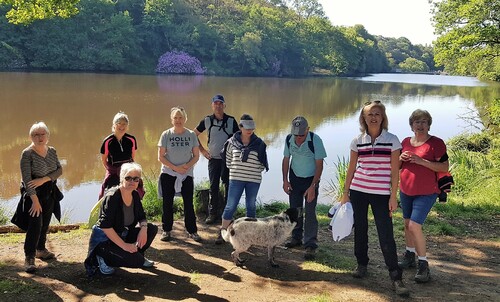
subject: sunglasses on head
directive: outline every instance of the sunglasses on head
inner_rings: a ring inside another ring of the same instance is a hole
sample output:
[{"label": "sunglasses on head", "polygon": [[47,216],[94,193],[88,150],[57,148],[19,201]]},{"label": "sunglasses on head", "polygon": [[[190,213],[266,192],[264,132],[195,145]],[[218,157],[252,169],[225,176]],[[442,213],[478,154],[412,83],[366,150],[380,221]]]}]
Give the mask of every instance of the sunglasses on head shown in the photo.
[{"label": "sunglasses on head", "polygon": [[126,181],[131,182],[131,181],[135,182],[139,182],[141,179],[141,177],[137,177],[127,176],[125,178]]},{"label": "sunglasses on head", "polygon": [[379,104],[382,102],[380,101],[376,100],[378,101],[368,101],[364,103],[365,106],[369,105],[373,103],[374,104]]}]

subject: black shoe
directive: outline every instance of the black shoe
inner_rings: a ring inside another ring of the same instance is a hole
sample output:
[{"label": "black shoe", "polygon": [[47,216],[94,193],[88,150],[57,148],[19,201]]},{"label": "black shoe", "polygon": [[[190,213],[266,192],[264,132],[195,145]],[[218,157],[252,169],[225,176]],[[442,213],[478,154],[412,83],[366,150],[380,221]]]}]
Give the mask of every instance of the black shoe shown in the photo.
[{"label": "black shoe", "polygon": [[302,245],[302,242],[301,241],[294,238],[292,238],[292,239],[288,241],[285,243],[285,247],[290,248],[297,247]]},{"label": "black shoe", "polygon": [[168,232],[164,231],[161,236],[160,240],[163,241],[167,242],[171,240],[171,236],[170,232]]},{"label": "black shoe", "polygon": [[425,283],[429,281],[430,279],[430,270],[428,265],[428,261],[424,260],[419,260],[418,263],[418,269],[414,279],[417,283]]},{"label": "black shoe", "polygon": [[206,218],[205,223],[211,225],[209,224],[214,224],[217,220],[217,219],[216,215],[212,214],[208,214],[210,215]]},{"label": "black shoe", "polygon": [[408,297],[410,293],[409,291],[404,284],[402,280],[395,280],[392,282],[393,286],[393,287],[397,295],[403,297]]},{"label": "black shoe", "polygon": [[409,251],[407,249],[403,255],[403,257],[402,261],[399,261],[398,264],[401,269],[406,269],[412,267],[416,267],[416,256],[414,252],[411,252]]},{"label": "black shoe", "polygon": [[224,242],[224,240],[221,234],[221,230],[219,230],[217,239],[215,240],[215,244],[218,245],[223,244]]},{"label": "black shoe", "polygon": [[305,260],[314,260],[315,258],[316,250],[311,247],[307,247],[306,250],[304,257]]},{"label": "black shoe", "polygon": [[361,265],[358,264],[358,265],[354,271],[352,271],[352,276],[355,278],[364,278],[367,274],[367,266]]}]

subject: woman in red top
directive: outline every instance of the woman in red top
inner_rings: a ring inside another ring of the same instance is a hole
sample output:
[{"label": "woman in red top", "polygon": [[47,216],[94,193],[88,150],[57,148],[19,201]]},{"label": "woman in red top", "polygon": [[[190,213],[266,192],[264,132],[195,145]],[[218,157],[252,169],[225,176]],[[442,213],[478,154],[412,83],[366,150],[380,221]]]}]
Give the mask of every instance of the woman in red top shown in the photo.
[{"label": "woman in red top", "polygon": [[405,233],[406,249],[403,260],[399,262],[401,268],[415,267],[417,263],[415,257],[418,256],[418,269],[414,280],[420,283],[428,282],[430,278],[430,272],[426,255],[426,242],[422,230],[422,226],[440,192],[437,181],[437,172],[444,172],[448,171],[449,166],[445,143],[441,139],[429,134],[432,118],[428,111],[417,109],[411,115],[408,121],[415,136],[405,138],[402,143],[402,153],[400,157],[401,166],[400,177],[400,198],[405,224]]}]

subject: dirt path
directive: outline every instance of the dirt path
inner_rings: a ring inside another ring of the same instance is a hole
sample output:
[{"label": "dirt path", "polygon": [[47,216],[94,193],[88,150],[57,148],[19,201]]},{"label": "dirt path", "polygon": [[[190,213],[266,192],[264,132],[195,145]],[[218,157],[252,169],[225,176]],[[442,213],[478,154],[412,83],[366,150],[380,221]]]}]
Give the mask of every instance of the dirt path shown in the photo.
[{"label": "dirt path", "polygon": [[[49,249],[56,253],[58,259],[48,262],[37,260],[38,270],[34,276],[23,272],[23,248],[24,234],[12,235],[2,235],[1,241],[5,242],[0,252],[0,274],[2,281],[9,280],[15,283],[16,287],[0,294],[0,301],[225,301],[309,301],[314,298],[318,301],[396,301],[400,300],[392,291],[376,238],[370,238],[370,255],[369,276],[362,280],[353,279],[346,269],[335,269],[335,267],[346,267],[345,262],[354,266],[355,261],[352,252],[352,237],[339,243],[333,243],[327,230],[321,232],[317,262],[303,262],[303,250],[278,248],[276,257],[280,268],[269,268],[266,259],[266,250],[259,248],[251,248],[252,255],[244,255],[248,260],[245,268],[236,267],[230,260],[231,248],[229,244],[218,246],[214,244],[216,228],[200,225],[200,234],[205,240],[200,244],[188,239],[182,229],[182,223],[176,222],[173,234],[175,238],[170,243],[161,242],[158,235],[147,256],[158,263],[153,269],[120,269],[112,276],[98,276],[88,280],[82,262],[86,255],[90,230],[82,230],[49,235]],[[411,291],[411,297],[406,300],[419,301],[500,301],[500,242],[447,237],[429,239],[429,254],[433,280],[427,284],[417,284],[412,280],[415,270],[405,271],[404,280]],[[325,251],[334,249],[333,256]],[[340,261],[344,261],[344,265],[335,265]]]}]

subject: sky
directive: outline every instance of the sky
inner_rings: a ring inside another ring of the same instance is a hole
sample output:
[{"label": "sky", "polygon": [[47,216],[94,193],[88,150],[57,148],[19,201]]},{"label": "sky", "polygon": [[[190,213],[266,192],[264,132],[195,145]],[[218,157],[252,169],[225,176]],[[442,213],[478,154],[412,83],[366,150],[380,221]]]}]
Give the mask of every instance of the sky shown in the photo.
[{"label": "sky", "polygon": [[414,44],[430,44],[436,39],[431,21],[430,5],[427,0],[317,0],[322,4],[323,9],[333,25],[337,26],[341,25],[350,26],[357,24],[362,24],[368,32],[373,35],[380,35],[393,38],[406,37]]}]

